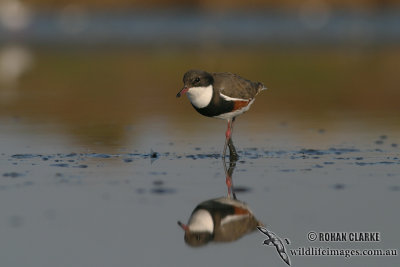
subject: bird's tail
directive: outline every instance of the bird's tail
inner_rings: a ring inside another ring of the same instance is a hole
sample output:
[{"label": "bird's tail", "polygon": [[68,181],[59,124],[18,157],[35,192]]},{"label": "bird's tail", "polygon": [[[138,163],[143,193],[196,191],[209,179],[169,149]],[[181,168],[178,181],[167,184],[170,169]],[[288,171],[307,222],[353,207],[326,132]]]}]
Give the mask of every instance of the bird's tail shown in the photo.
[{"label": "bird's tail", "polygon": [[258,82],[258,92],[256,93],[258,93],[264,90],[267,90],[268,88],[264,86],[264,84],[260,82]]}]

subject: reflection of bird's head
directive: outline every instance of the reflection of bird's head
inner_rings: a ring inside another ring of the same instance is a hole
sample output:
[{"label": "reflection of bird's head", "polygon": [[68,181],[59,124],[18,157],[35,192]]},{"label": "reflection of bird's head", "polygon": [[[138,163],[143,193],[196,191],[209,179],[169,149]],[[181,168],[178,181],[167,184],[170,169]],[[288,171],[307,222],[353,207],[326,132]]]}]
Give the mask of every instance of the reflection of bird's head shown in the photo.
[{"label": "reflection of bird's head", "polygon": [[211,233],[207,232],[192,232],[186,231],[185,234],[184,238],[186,243],[191,246],[193,247],[197,247],[205,245],[210,241],[213,239],[213,235]]},{"label": "reflection of bird's head", "polygon": [[184,239],[187,244],[193,247],[197,247],[202,246],[206,244],[213,239],[213,235],[211,232],[207,231],[192,231],[190,230],[188,225],[181,223],[183,222],[178,221],[178,225],[185,231],[185,234]]}]

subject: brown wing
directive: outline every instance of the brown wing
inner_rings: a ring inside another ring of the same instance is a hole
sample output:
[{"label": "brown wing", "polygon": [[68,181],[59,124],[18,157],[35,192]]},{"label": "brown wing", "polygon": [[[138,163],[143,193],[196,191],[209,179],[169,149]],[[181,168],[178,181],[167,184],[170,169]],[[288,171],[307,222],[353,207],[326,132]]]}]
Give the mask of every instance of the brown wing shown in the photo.
[{"label": "brown wing", "polygon": [[231,242],[236,240],[247,234],[248,234],[257,229],[256,227],[260,225],[260,222],[251,214],[246,214],[249,216],[244,216],[242,217],[224,224],[225,225],[219,225],[215,228],[214,237],[214,241],[219,242]]},{"label": "brown wing", "polygon": [[223,73],[212,73],[214,80],[214,85],[213,83],[214,89],[220,90],[219,92],[229,97],[236,98],[244,99],[248,100],[254,98],[258,93],[260,91],[264,88],[263,84],[259,82],[253,82],[249,80],[243,78],[235,74],[225,72]]}]

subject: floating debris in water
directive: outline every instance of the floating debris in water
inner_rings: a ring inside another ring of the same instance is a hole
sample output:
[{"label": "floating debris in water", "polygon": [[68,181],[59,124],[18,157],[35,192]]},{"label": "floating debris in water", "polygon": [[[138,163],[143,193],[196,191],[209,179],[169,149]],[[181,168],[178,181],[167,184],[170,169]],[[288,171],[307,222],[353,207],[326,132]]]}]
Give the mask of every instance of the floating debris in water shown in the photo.
[{"label": "floating debris in water", "polygon": [[220,156],[220,154],[189,154],[184,157],[195,160],[198,159],[208,159],[206,158],[218,159]]},{"label": "floating debris in water", "polygon": [[333,187],[335,190],[341,190],[345,189],[345,185],[340,183],[335,184]]},{"label": "floating debris in water", "polygon": [[324,155],[325,153],[321,151],[313,149],[304,149],[300,150],[300,153],[310,155]]},{"label": "floating debris in water", "polygon": [[243,186],[234,186],[233,189],[234,192],[237,193],[247,193],[252,191],[253,190],[249,187]]},{"label": "floating debris in water", "polygon": [[377,164],[381,164],[386,165],[395,164],[395,162],[389,161],[380,161],[382,162],[377,162]]},{"label": "floating debris in water", "polygon": [[165,187],[164,182],[163,180],[157,180],[153,181],[154,188],[153,189],[152,188],[150,192],[154,194],[171,194],[175,193],[176,190],[172,188]]},{"label": "floating debris in water", "polygon": [[111,155],[107,154],[97,153],[93,153],[91,154],[87,154],[88,157],[99,158],[111,158]]},{"label": "floating debris in water", "polygon": [[293,169],[282,169],[278,171],[282,172],[294,172],[297,170]]},{"label": "floating debris in water", "polygon": [[73,166],[75,168],[88,168],[88,165],[82,164],[81,165]]},{"label": "floating debris in water", "polygon": [[164,181],[160,180],[155,180],[154,182],[153,180],[153,185],[158,186],[164,185]]},{"label": "floating debris in water", "polygon": [[329,148],[330,153],[331,152],[334,152],[334,154],[351,153],[354,152],[360,152],[360,150],[359,149],[351,148]]},{"label": "floating debris in water", "polygon": [[157,152],[151,151],[150,158],[155,159],[159,157],[159,154]]},{"label": "floating debris in water", "polygon": [[194,155],[186,155],[186,158],[189,158],[195,160],[198,158]]},{"label": "floating debris in water", "polygon": [[24,174],[15,172],[7,172],[9,173],[4,173],[3,176],[4,177],[16,178],[19,177],[24,176]]},{"label": "floating debris in water", "polygon": [[70,165],[66,163],[58,163],[56,164],[50,164],[50,166],[59,167],[69,167]]},{"label": "floating debris in water", "polygon": [[35,154],[14,154],[16,155],[12,155],[11,157],[17,159],[28,159],[37,157],[41,157],[41,155]]},{"label": "floating debris in water", "polygon": [[158,188],[154,188],[150,191],[152,192],[150,193],[163,195],[166,194],[171,194],[175,193],[175,189],[162,187],[156,187]]},{"label": "floating debris in water", "polygon": [[[388,161],[381,161],[379,162],[356,162],[355,164],[359,166],[375,165],[387,165],[396,164],[396,162]],[[397,164],[399,164],[398,162]]]}]

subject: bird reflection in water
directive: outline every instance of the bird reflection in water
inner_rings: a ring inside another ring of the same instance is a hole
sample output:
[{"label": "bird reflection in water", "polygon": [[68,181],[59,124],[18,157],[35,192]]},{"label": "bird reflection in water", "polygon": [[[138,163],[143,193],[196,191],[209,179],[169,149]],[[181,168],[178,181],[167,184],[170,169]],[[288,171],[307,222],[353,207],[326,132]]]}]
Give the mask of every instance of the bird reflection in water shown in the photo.
[{"label": "bird reflection in water", "polygon": [[178,223],[185,232],[185,242],[189,245],[195,247],[202,246],[212,241],[217,242],[232,242],[257,229],[257,226],[264,226],[261,222],[257,220],[248,206],[248,205],[243,202],[238,200],[234,191],[232,180],[232,174],[236,165],[236,161],[230,161],[228,170],[225,165],[226,177],[226,183],[228,190],[228,196],[208,200],[201,203],[194,209],[190,217],[188,224],[184,224],[178,220]]},{"label": "bird reflection in water", "polygon": [[283,243],[279,237],[264,227],[263,223],[257,220],[247,204],[237,199],[234,188],[232,178],[233,172],[236,166],[236,159],[234,154],[230,154],[229,168],[227,167],[224,158],[223,162],[226,178],[226,184],[228,193],[226,197],[223,197],[207,200],[196,206],[191,215],[187,224],[178,221],[178,225],[185,231],[184,240],[189,246],[196,247],[204,246],[210,242],[232,242],[247,234],[251,233],[257,229],[267,237],[263,244],[275,247],[279,255],[286,264],[290,265],[290,259]]}]

